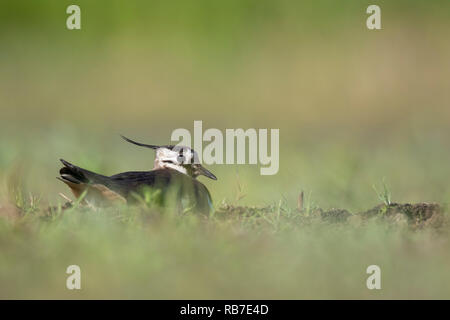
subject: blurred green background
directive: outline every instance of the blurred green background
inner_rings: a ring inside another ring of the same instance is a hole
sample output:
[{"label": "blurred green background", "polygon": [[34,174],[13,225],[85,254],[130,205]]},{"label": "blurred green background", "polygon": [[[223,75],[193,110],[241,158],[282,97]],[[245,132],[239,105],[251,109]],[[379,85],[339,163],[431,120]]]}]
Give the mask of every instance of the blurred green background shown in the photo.
[{"label": "blurred green background", "polygon": [[[60,166],[58,159],[63,158],[85,168],[107,174],[130,170],[146,170],[152,167],[154,154],[121,141],[119,134],[151,144],[169,144],[171,132],[178,127],[193,130],[193,120],[203,120],[203,128],[280,128],[280,170],[276,176],[260,176],[258,166],[218,165],[207,167],[218,176],[219,181],[205,181],[217,206],[223,201],[243,205],[269,205],[283,199],[293,207],[302,189],[316,205],[326,208],[343,207],[353,211],[364,210],[380,203],[372,187],[385,179],[395,202],[431,202],[448,203],[450,198],[450,1],[335,1],[327,0],[311,1],[227,0],[118,1],[2,0],[0,8],[0,202],[7,203],[6,180],[17,171],[28,190],[41,195],[44,203],[57,204],[59,192],[69,193],[66,187],[55,179]],[[366,8],[371,4],[381,5],[382,30],[371,31],[366,28]],[[74,3],[81,7],[82,30],[66,30],[66,7]],[[206,288],[194,297],[207,297],[210,289]],[[275,296],[289,297],[290,289]],[[247,254],[241,247],[235,257]]]},{"label": "blurred green background", "polygon": [[354,206],[374,198],[371,185],[386,176],[398,201],[443,201],[449,197],[449,98],[450,6],[447,1],[415,1],[377,2],[382,8],[382,31],[370,31],[365,27],[367,2],[361,1],[313,1],[76,1],[82,12],[82,30],[66,30],[66,9],[71,1],[2,1],[0,12],[1,35],[0,70],[1,146],[0,169],[3,173],[16,159],[25,160],[32,187],[55,192],[63,187],[53,179],[59,165],[56,159],[63,157],[77,164],[111,174],[124,170],[150,168],[153,154],[129,146],[118,138],[119,133],[151,143],[168,143],[173,129],[182,127],[192,130],[194,120],[203,120],[203,128],[279,128],[281,144],[280,169],[278,176],[261,177],[256,166],[221,166],[214,169],[220,178],[219,182],[207,182],[216,199],[233,198],[232,190],[237,173],[248,187],[248,196],[242,200],[249,203],[295,196],[300,189],[311,190],[319,202],[326,206]]},{"label": "blurred green background", "polygon": [[248,1],[76,1],[82,12],[82,30],[66,30],[66,9],[71,1],[3,1],[0,8],[1,37],[0,64],[1,151],[0,169],[3,173],[13,161],[25,160],[31,186],[54,193],[64,187],[53,179],[59,166],[57,159],[62,157],[77,164],[110,174],[125,170],[150,168],[153,154],[130,146],[119,139],[119,133],[150,143],[169,143],[171,131],[181,127],[193,130],[193,120],[203,120],[203,128],[280,128],[280,173],[270,177],[259,176],[258,166],[217,166],[218,183],[206,181],[217,200],[232,197],[237,174],[248,190],[244,203],[278,200],[282,196],[294,198],[300,189],[311,191],[322,205],[361,209],[359,203],[374,202],[372,184],[386,177],[398,201],[445,201],[449,196],[449,134],[450,6],[447,1],[379,1],[382,11],[382,31],[369,31],[366,26],[366,1]]}]

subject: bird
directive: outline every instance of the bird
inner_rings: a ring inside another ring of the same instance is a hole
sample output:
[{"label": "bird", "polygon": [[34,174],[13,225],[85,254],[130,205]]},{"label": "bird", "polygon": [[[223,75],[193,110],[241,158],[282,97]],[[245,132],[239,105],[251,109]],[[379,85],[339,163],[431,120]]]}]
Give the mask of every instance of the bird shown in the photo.
[{"label": "bird", "polygon": [[195,150],[185,146],[173,145],[154,145],[139,143],[124,136],[120,136],[126,141],[135,145],[152,149],[156,151],[153,169],[149,171],[132,171],[120,173],[110,176],[99,174],[77,166],[63,159],[59,159],[63,165],[59,172],[60,176],[56,178],[68,185],[75,197],[79,199],[81,196],[83,202],[94,206],[108,206],[118,203],[135,204],[147,193],[155,195],[153,199],[155,204],[163,207],[169,205],[173,201],[179,211],[185,212],[190,210],[204,214],[210,214],[213,210],[213,204],[209,190],[197,178],[202,175],[217,181],[217,177],[198,162],[198,156]]}]

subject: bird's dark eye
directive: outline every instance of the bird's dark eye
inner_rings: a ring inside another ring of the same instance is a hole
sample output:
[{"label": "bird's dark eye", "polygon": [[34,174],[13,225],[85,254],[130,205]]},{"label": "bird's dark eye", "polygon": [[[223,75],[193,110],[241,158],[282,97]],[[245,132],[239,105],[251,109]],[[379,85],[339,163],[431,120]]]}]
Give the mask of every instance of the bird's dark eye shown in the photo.
[{"label": "bird's dark eye", "polygon": [[177,161],[180,163],[184,163],[185,159],[184,154],[183,156],[183,151],[185,150],[181,149],[177,158]]},{"label": "bird's dark eye", "polygon": [[179,156],[178,155],[177,160],[179,163],[184,163],[185,159],[184,160],[184,156]]}]

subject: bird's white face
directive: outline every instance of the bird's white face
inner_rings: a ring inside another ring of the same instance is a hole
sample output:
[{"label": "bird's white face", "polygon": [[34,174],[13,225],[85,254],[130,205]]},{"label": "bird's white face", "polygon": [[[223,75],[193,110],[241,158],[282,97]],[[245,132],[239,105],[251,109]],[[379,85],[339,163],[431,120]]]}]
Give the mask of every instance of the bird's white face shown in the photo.
[{"label": "bird's white face", "polygon": [[171,148],[161,147],[156,150],[156,157],[154,163],[154,169],[159,169],[168,168],[176,170],[184,174],[186,174],[194,178],[198,177],[199,175],[203,175],[212,179],[216,180],[217,178],[209,171],[202,166],[198,161],[198,157],[196,153],[191,149],[187,147],[180,147],[176,146]]},{"label": "bird's white face", "polygon": [[184,174],[188,174],[186,168],[182,166],[183,162],[178,151],[172,150],[168,148],[162,147],[156,150],[156,155],[154,163],[154,169],[158,169],[169,168],[176,170]]}]

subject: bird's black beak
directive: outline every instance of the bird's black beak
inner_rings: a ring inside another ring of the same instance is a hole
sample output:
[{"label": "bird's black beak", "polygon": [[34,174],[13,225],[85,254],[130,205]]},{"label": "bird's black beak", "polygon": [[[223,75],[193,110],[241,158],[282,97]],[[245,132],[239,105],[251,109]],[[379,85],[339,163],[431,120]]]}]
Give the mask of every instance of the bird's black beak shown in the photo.
[{"label": "bird's black beak", "polygon": [[198,165],[197,170],[198,168],[198,173],[207,177],[214,180],[217,180],[217,177],[212,173],[208,170],[202,166],[200,165]]},{"label": "bird's black beak", "polygon": [[120,136],[126,141],[133,144],[144,147],[150,148],[155,150],[159,148],[159,146],[153,145],[143,144],[132,140],[122,135]]}]

